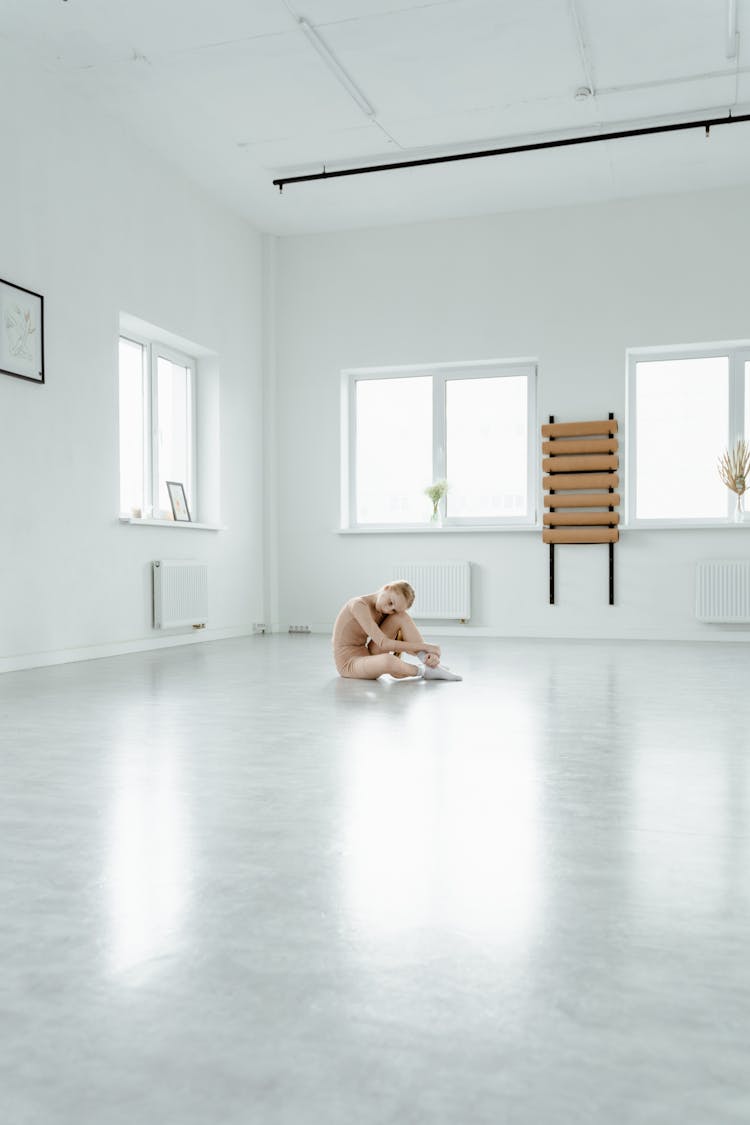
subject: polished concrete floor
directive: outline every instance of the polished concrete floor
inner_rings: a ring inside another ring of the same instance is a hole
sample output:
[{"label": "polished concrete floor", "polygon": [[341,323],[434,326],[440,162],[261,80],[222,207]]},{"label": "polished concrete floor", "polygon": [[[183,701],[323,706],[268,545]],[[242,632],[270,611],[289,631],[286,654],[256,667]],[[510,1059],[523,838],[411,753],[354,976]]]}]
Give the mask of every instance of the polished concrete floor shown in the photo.
[{"label": "polished concrete floor", "polygon": [[0,1122],[7,1125],[745,1125],[750,1119],[750,662],[746,645],[446,640],[445,660],[466,676],[462,683],[337,680],[324,637],[284,636],[241,639],[0,676],[1,760],[0,814]]}]

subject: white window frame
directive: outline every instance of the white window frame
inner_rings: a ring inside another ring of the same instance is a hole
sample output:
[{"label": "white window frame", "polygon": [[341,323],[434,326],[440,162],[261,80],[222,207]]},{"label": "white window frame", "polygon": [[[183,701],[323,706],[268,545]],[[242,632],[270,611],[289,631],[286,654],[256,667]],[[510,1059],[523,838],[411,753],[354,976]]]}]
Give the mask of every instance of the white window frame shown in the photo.
[{"label": "white window frame", "polygon": [[[537,363],[535,359],[523,358],[508,360],[475,361],[399,367],[349,369],[342,372],[342,462],[341,527],[345,530],[377,531],[382,530],[408,532],[428,527],[435,532],[452,528],[525,529],[536,527],[538,515],[539,469],[536,456],[538,427],[537,408]],[[433,402],[432,481],[445,479],[447,474],[447,454],[446,383],[453,380],[511,377],[527,377],[527,493],[529,504],[526,517],[444,517],[440,528],[431,528],[427,516],[423,523],[409,524],[389,524],[358,523],[356,519],[356,451],[357,431],[356,420],[357,382],[362,381],[431,377]]]},{"label": "white window frame", "polygon": [[197,364],[195,358],[158,341],[128,330],[121,329],[117,337],[139,345],[144,349],[143,378],[144,455],[142,511],[156,519],[162,518],[162,511],[159,500],[159,443],[157,395],[157,364],[160,357],[189,370],[190,447],[188,481],[183,482],[190,497],[190,512],[193,522],[198,520],[199,502],[196,487],[197,480],[196,463],[197,456],[196,441],[196,376]]},{"label": "white window frame", "polygon": [[728,358],[728,441],[731,447],[737,436],[744,435],[744,364],[750,361],[750,342],[712,344],[689,347],[660,347],[628,349],[626,383],[627,406],[626,427],[627,434],[625,476],[626,489],[625,502],[625,527],[630,528],[680,528],[723,527],[734,522],[733,515],[736,504],[736,496],[727,488],[726,516],[714,518],[659,517],[651,518],[637,518],[637,431],[637,382],[636,367],[638,363],[676,360]]}]

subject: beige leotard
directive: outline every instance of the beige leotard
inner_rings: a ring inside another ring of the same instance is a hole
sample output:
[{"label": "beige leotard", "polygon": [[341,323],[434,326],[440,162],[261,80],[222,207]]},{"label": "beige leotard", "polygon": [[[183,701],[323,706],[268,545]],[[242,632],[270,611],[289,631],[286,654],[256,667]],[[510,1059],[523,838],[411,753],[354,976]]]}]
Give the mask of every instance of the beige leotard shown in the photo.
[{"label": "beige leotard", "polygon": [[[345,677],[356,677],[358,660],[371,655],[367,646],[368,639],[372,638],[380,644],[387,640],[379,627],[386,615],[378,613],[375,607],[376,594],[351,598],[342,608],[334,625],[332,640],[334,661],[338,672]],[[362,624],[355,617],[353,611],[355,605],[359,608],[365,608],[372,619],[372,631],[368,633]]]}]

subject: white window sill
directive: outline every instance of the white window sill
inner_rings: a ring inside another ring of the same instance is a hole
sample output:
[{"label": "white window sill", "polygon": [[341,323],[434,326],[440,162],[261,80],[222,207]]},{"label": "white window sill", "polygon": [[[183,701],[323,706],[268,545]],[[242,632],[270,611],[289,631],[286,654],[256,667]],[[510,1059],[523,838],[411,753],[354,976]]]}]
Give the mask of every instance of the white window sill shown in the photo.
[{"label": "white window sill", "polygon": [[163,520],[147,518],[140,518],[125,516],[119,516],[119,522],[126,524],[138,525],[176,529],[184,529],[218,531],[224,531],[228,529],[224,526],[184,521]]},{"label": "white window sill", "polygon": [[[531,532],[537,534],[546,529],[541,525],[525,525],[488,526],[476,525],[444,525],[437,527],[417,525],[405,526],[341,528],[336,529],[336,535],[408,535],[479,534]],[[717,531],[750,529],[750,519],[743,522],[706,523],[702,524],[665,521],[642,522],[637,524],[619,523],[618,528],[621,532],[676,531]]]},{"label": "white window sill", "polygon": [[460,534],[473,534],[533,532],[537,533],[542,530],[541,525],[509,525],[504,526],[492,525],[442,525],[438,527],[419,525],[359,527],[353,528],[336,528],[336,533],[342,535],[378,535],[389,534],[406,535],[423,534],[427,535]]},{"label": "white window sill", "polygon": [[742,522],[730,521],[718,522],[693,523],[674,521],[643,521],[631,524],[620,523],[620,530],[631,532],[658,530],[683,531],[714,531],[750,529],[750,518]]}]

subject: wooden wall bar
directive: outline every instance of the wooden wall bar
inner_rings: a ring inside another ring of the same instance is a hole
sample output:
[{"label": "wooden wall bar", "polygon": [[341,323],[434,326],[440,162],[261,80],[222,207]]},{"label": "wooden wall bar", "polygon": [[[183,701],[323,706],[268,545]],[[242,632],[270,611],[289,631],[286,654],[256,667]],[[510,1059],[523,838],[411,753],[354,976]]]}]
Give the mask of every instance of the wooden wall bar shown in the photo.
[{"label": "wooden wall bar", "polygon": [[604,526],[617,525],[620,518],[617,512],[602,511],[574,512],[567,511],[565,512],[546,512],[543,516],[543,523],[548,526],[564,525],[569,526],[583,526],[600,525]]},{"label": "wooden wall bar", "polygon": [[615,507],[620,504],[621,499],[618,493],[602,493],[589,494],[579,493],[574,494],[566,493],[558,493],[545,495],[544,500],[545,507],[552,508],[563,508],[606,507],[610,506]]},{"label": "wooden wall bar", "polygon": [[[615,473],[585,473],[566,475],[562,474],[544,476],[543,481],[544,489],[567,490],[582,489],[586,490],[595,489],[606,489],[619,487],[619,476]],[[610,503],[605,499],[603,503]]]},{"label": "wooden wall bar", "polygon": [[588,453],[613,453],[618,451],[619,443],[617,437],[598,439],[557,439],[542,442],[542,453],[549,456]]},{"label": "wooden wall bar", "polygon": [[619,466],[619,455],[582,454],[569,456],[560,456],[544,458],[542,464],[543,470],[548,473],[567,472],[583,472],[605,470],[616,470]]},{"label": "wooden wall bar", "polygon": [[542,424],[541,431],[543,437],[567,437],[593,435],[614,435],[618,429],[617,421],[613,419],[606,419],[601,421],[588,422],[554,423]]},{"label": "wooden wall bar", "polygon": [[547,544],[573,544],[614,543],[618,541],[619,534],[617,528],[582,528],[543,529],[543,542]]}]

